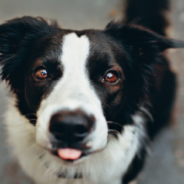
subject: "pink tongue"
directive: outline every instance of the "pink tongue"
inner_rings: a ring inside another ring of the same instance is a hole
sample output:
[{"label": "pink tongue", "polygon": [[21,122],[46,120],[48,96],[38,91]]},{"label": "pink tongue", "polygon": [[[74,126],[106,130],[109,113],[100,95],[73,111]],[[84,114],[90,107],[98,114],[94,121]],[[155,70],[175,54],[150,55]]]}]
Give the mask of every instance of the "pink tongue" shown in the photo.
[{"label": "pink tongue", "polygon": [[66,149],[59,149],[58,152],[59,157],[65,160],[69,159],[70,160],[77,160],[82,154],[83,153],[79,150],[68,148],[64,148]]}]

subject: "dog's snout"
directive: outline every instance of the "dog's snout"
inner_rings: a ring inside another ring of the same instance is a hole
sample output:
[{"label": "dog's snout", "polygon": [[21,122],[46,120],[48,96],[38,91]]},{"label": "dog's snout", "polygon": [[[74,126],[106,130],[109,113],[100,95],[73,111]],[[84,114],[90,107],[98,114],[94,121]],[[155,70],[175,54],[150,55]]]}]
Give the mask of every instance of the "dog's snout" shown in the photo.
[{"label": "dog's snout", "polygon": [[89,116],[84,113],[80,111],[76,111],[72,112],[68,111],[62,111],[53,115],[50,121],[49,132],[54,136],[56,140],[65,142],[70,143],[82,141],[92,130],[94,126],[95,119],[93,116]]}]

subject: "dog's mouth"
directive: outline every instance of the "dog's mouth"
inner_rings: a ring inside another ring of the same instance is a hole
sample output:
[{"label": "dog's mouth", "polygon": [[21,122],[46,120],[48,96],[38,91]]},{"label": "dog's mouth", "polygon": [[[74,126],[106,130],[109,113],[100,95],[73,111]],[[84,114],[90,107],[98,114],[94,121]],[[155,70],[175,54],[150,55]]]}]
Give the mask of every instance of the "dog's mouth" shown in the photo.
[{"label": "dog's mouth", "polygon": [[68,162],[74,162],[88,155],[89,154],[86,154],[80,150],[79,149],[67,148],[61,148],[56,151],[52,151],[52,154]]},{"label": "dog's mouth", "polygon": [[51,141],[52,148],[50,149],[46,148],[51,154],[63,160],[68,162],[72,162],[72,163],[90,155],[95,152],[96,152],[91,149],[91,145],[89,145],[86,143],[75,143],[74,141],[72,145],[70,142],[70,146],[68,143],[62,141],[62,142],[55,141]]},{"label": "dog's mouth", "polygon": [[[56,147],[60,147],[61,148],[56,148],[50,152],[53,154],[53,155],[58,157],[63,160],[68,162],[72,162],[72,163],[76,161],[93,153],[99,152],[105,148],[101,149],[100,149],[93,152],[85,151],[81,151],[84,149],[79,149],[76,147],[74,148],[70,147],[66,147],[62,148],[58,143]],[[108,121],[108,127],[109,129],[108,134],[111,134],[115,136],[122,131],[123,127],[123,126],[119,124],[114,122]],[[86,148],[85,146],[81,146],[84,148],[84,147]],[[86,150],[85,148],[84,150]]]},{"label": "dog's mouth", "polygon": [[65,148],[63,149],[59,149],[57,152],[59,157],[63,159],[64,160],[74,160],[74,161],[79,159],[81,157],[82,153],[82,151],[75,149],[69,148]]}]

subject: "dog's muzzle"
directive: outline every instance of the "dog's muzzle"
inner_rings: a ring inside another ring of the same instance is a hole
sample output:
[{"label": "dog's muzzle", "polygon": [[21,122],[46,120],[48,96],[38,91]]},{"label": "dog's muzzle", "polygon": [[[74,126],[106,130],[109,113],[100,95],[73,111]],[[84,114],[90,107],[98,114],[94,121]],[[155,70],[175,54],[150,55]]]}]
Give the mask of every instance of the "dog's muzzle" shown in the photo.
[{"label": "dog's muzzle", "polygon": [[82,155],[90,149],[90,146],[87,145],[87,139],[88,135],[92,132],[95,126],[95,117],[91,115],[91,116],[86,115],[85,113],[80,110],[72,111],[68,111],[64,110],[66,111],[60,111],[53,115],[52,116],[50,120],[49,131],[50,133],[49,138],[53,148],[54,152],[61,158],[65,160],[75,160],[79,159]]}]

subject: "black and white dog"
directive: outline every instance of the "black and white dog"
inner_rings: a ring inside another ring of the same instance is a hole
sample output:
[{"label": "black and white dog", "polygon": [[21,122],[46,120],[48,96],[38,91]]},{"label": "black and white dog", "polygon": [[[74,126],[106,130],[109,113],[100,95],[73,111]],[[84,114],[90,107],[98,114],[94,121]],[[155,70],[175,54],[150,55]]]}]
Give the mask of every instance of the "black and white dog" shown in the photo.
[{"label": "black and white dog", "polygon": [[[23,17],[14,19],[0,25],[0,53],[1,75],[11,88],[12,95],[6,115],[6,124],[10,143],[20,164],[27,174],[38,184],[126,184],[137,176],[143,166],[149,143],[169,118],[175,94],[175,76],[171,70],[163,52],[167,48],[184,47],[184,42],[164,38],[166,22],[163,13],[167,8],[167,0],[154,0],[150,1],[144,0],[127,0],[126,23],[109,23],[104,30],[85,30],[79,31],[62,29],[55,23],[50,24],[42,18]],[[143,2],[148,15],[144,17]],[[131,23],[138,15],[137,21],[139,25]],[[141,26],[147,26],[150,30]]]}]

